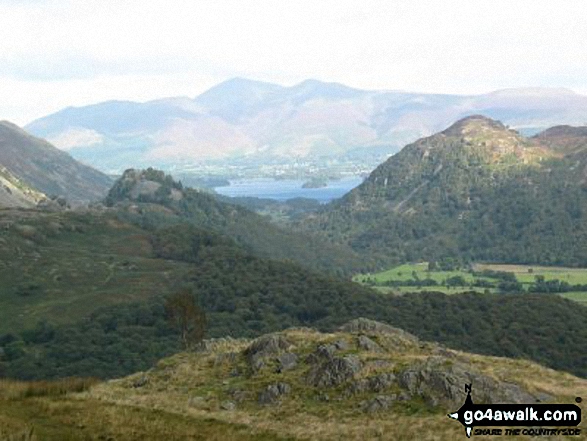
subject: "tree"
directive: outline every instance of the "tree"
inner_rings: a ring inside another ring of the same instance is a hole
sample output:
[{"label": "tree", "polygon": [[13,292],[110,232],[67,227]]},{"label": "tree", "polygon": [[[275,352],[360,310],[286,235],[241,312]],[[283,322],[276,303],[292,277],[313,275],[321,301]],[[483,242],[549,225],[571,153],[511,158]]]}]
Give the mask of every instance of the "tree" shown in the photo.
[{"label": "tree", "polygon": [[206,318],[205,313],[197,304],[195,297],[190,289],[184,289],[169,297],[166,302],[165,307],[171,325],[180,331],[180,337],[185,350],[193,344],[200,342],[204,338],[206,326]]}]

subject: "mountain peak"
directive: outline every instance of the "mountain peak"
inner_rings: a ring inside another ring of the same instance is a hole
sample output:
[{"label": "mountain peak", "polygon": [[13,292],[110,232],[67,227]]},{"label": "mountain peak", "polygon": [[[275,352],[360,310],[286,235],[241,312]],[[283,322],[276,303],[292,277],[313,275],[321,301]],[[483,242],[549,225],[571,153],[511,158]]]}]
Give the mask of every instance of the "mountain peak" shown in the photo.
[{"label": "mountain peak", "polygon": [[503,125],[500,121],[494,120],[482,115],[471,115],[459,120],[441,133],[447,136],[474,136],[483,132],[494,131],[508,131],[507,127]]},{"label": "mountain peak", "polygon": [[314,79],[307,79],[289,88],[289,91],[296,95],[312,98],[316,97],[341,99],[350,98],[360,95],[365,92],[336,82],[325,82]]}]

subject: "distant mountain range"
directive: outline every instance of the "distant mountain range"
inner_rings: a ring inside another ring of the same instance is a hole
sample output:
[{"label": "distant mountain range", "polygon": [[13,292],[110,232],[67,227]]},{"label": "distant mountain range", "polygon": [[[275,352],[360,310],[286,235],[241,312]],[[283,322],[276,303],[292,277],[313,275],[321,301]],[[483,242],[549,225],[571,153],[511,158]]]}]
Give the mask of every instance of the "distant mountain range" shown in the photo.
[{"label": "distant mountain range", "polygon": [[46,141],[32,136],[17,126],[7,121],[0,121],[0,207],[29,207],[34,206],[46,196],[62,196],[74,205],[102,199],[106,194],[112,183],[112,179],[106,175],[73,159],[70,155],[58,149]]},{"label": "distant mountain range", "polygon": [[503,90],[487,94],[472,96],[426,94],[395,91],[370,91],[354,89],[340,84],[308,80],[291,87],[236,78],[222,83],[193,99],[184,97],[162,99],[143,103],[113,101],[77,108],[71,107],[32,122],[25,127],[32,133],[47,139],[61,149],[69,151],[74,157],[105,171],[119,172],[128,167],[157,166],[167,168],[179,164],[203,161],[245,159],[262,163],[285,161],[295,158],[306,159],[356,157],[377,155],[381,158],[398,151],[403,145],[440,130],[459,118],[478,113],[500,120],[526,134],[533,134],[552,126],[563,124],[580,125],[587,122],[587,97],[565,89],[528,88]]},{"label": "distant mountain range", "polygon": [[363,255],[377,258],[385,265],[401,262],[454,258],[469,261],[484,261],[560,265],[587,266],[587,127],[556,126],[528,139],[498,122],[482,116],[471,116],[459,121],[441,132],[408,145],[374,170],[365,182],[305,221],[305,227],[317,231],[339,243],[346,243]]}]

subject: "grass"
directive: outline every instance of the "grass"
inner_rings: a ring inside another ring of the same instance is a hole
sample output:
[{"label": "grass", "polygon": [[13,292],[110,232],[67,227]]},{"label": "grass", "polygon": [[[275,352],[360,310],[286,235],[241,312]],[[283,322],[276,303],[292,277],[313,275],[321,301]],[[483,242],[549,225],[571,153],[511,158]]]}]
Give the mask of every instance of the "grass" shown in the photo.
[{"label": "grass", "polygon": [[[461,277],[469,284],[476,280],[484,280],[489,282],[496,283],[496,279],[475,276],[470,272],[465,270],[443,271],[428,271],[428,264],[426,262],[406,264],[377,273],[356,275],[353,280],[360,283],[382,285],[390,281],[408,281],[414,279],[414,274],[420,279],[433,279],[440,285],[423,287],[411,286],[374,286],[377,291],[387,294],[404,294],[414,292],[431,291],[442,292],[446,294],[455,294],[470,291],[485,292],[486,288],[474,287],[448,287],[443,284],[446,279],[457,276]],[[501,271],[513,273],[526,291],[534,283],[536,276],[543,276],[546,281],[557,279],[573,285],[582,284],[587,284],[587,268],[553,267],[530,265],[490,264],[474,264],[474,270],[479,272],[484,270]],[[587,292],[569,292],[560,294],[563,297],[587,305]],[[496,288],[489,288],[489,292],[496,292]]]},{"label": "grass", "polygon": [[150,409],[133,405],[121,405],[102,401],[82,392],[87,391],[98,383],[95,379],[72,378],[63,380],[40,382],[19,382],[7,380],[0,381],[0,441],[72,441],[93,439],[104,440],[183,440],[187,439],[220,441],[231,440],[252,440],[268,441],[293,439],[259,430],[253,430],[245,425],[222,422],[209,417],[195,418],[154,408]]},{"label": "grass", "polygon": [[5,210],[0,212],[0,225],[14,223],[7,229],[0,228],[0,307],[3,319],[0,323],[0,334],[6,332],[17,332],[34,326],[43,319],[55,324],[63,324],[88,315],[97,307],[149,298],[168,289],[170,281],[181,279],[189,266],[185,264],[153,258],[149,238],[144,230],[122,223],[107,215],[100,216],[69,213],[48,213],[29,215],[27,211]]},{"label": "grass", "polygon": [[504,271],[514,273],[519,282],[528,285],[534,282],[536,276],[540,275],[545,277],[545,280],[557,279],[573,284],[587,284],[587,268],[553,267],[526,265],[494,264],[476,264],[474,269],[480,271],[486,269],[497,271]]}]

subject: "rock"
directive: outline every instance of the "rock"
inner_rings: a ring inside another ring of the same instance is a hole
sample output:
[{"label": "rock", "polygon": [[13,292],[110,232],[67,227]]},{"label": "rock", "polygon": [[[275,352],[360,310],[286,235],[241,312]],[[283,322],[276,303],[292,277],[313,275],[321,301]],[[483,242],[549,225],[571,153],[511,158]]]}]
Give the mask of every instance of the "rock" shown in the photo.
[{"label": "rock", "polygon": [[206,400],[204,397],[198,396],[193,396],[188,399],[188,406],[191,407],[196,407],[196,408],[204,406],[206,404]]},{"label": "rock", "polygon": [[132,387],[135,388],[139,388],[144,386],[148,384],[149,382],[149,380],[147,376],[143,375],[139,377],[132,382]]},{"label": "rock", "polygon": [[230,396],[236,403],[240,403],[246,401],[250,398],[250,394],[248,391],[241,389],[231,389],[227,392]]},{"label": "rock", "polygon": [[347,341],[343,340],[339,340],[333,343],[333,344],[336,349],[339,350],[343,351],[351,349],[351,348]]},{"label": "rock", "polygon": [[267,388],[260,393],[259,398],[259,403],[264,405],[268,405],[276,403],[282,396],[290,393],[291,387],[286,383],[282,383],[278,383],[267,386]]},{"label": "rock", "polygon": [[244,354],[249,357],[256,356],[261,356],[276,355],[284,351],[287,351],[292,345],[286,338],[279,334],[267,334],[256,339],[245,349]]},{"label": "rock", "polygon": [[315,351],[306,358],[306,363],[312,364],[316,364],[322,362],[320,361],[328,360],[332,359],[334,355],[338,349],[335,344],[321,344]]},{"label": "rock", "polygon": [[369,413],[374,413],[386,410],[390,408],[393,403],[402,399],[403,398],[395,394],[390,395],[379,395],[372,399],[361,402],[360,406],[363,411]]},{"label": "rock", "polygon": [[352,382],[347,390],[348,395],[366,392],[374,392],[379,393],[391,387],[396,381],[396,376],[392,373],[385,373],[374,376],[366,378]]},{"label": "rock", "polygon": [[361,349],[371,352],[384,352],[383,350],[378,344],[368,337],[364,335],[360,335],[358,338],[358,347]]},{"label": "rock", "polygon": [[403,339],[414,342],[418,342],[418,338],[415,336],[401,329],[393,327],[387,324],[364,318],[358,318],[347,323],[341,326],[339,330],[344,332],[355,333],[384,334],[401,337]]},{"label": "rock", "polygon": [[410,395],[422,397],[433,406],[444,404],[450,408],[462,405],[466,397],[465,384],[472,384],[472,397],[474,402],[479,404],[504,403],[536,403],[536,398],[516,384],[501,382],[473,370],[469,367],[444,357],[434,356],[422,363],[408,368],[398,376],[398,382]]},{"label": "rock", "polygon": [[306,381],[308,384],[316,387],[331,387],[339,385],[352,378],[362,369],[362,363],[356,356],[350,355],[342,357],[331,357],[313,366],[307,376]]},{"label": "rock", "polygon": [[298,358],[296,354],[289,352],[282,354],[277,357],[278,366],[277,371],[279,373],[295,368],[297,366]]},{"label": "rock", "polygon": [[265,363],[262,359],[258,358],[254,358],[254,359],[250,361],[250,366],[253,372],[257,372],[261,370],[264,366],[265,368]]},{"label": "rock", "polygon": [[235,403],[231,401],[225,401],[220,404],[220,408],[223,410],[230,411],[234,411],[236,408],[237,407]]},{"label": "rock", "polygon": [[220,366],[226,364],[233,364],[237,361],[238,355],[238,353],[234,352],[229,352],[225,353],[221,353],[216,356],[214,362],[214,366]]},{"label": "rock", "polygon": [[293,346],[286,338],[279,334],[267,334],[256,339],[243,351],[253,372],[257,372],[266,365],[264,359],[271,356],[279,355]]}]

